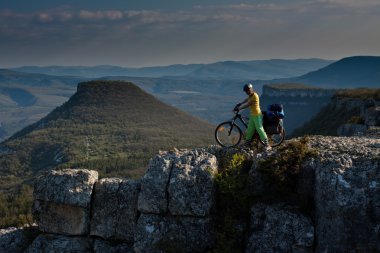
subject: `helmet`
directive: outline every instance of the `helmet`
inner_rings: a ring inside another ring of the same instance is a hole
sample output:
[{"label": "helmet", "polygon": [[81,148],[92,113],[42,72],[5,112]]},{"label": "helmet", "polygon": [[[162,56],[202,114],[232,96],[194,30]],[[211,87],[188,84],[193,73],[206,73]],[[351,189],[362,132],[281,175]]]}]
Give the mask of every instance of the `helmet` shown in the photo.
[{"label": "helmet", "polygon": [[243,91],[248,92],[248,91],[250,88],[254,88],[253,87],[251,83],[248,83],[244,85],[243,90]]}]

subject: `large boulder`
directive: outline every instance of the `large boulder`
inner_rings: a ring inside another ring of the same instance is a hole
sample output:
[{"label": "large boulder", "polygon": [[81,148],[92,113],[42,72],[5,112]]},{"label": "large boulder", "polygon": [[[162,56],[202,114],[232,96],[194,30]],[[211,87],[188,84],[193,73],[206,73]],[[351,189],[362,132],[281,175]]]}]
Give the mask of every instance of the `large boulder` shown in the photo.
[{"label": "large boulder", "polygon": [[39,253],[43,252],[50,253],[89,253],[93,252],[91,244],[89,240],[85,238],[81,237],[70,237],[58,235],[39,235],[28,248],[24,253]]},{"label": "large boulder", "polygon": [[98,178],[98,172],[82,169],[65,169],[57,171],[51,171],[40,177],[36,180],[34,188],[34,193],[33,214],[38,224],[41,231],[49,233],[65,234],[70,235],[83,235],[88,234],[89,230],[90,212],[90,205],[93,187]]},{"label": "large boulder", "polygon": [[92,205],[91,234],[105,239],[120,240],[133,243],[134,234],[138,216],[137,207],[137,202],[140,185],[138,181],[126,179],[110,178],[100,179],[95,185],[94,194]]},{"label": "large boulder", "polygon": [[215,236],[213,232],[212,222],[210,218],[180,217],[170,216],[164,217],[160,215],[150,214],[143,214],[139,217],[135,238],[134,249],[136,253],[173,252],[205,252],[213,246]]},{"label": "large boulder", "polygon": [[311,161],[315,171],[315,191],[314,195],[316,207],[315,213],[317,241],[316,246],[316,252],[373,252],[380,251],[380,176],[380,138],[363,138],[356,137],[352,138],[336,137],[316,137],[311,140],[311,145],[319,150],[319,156]]},{"label": "large boulder", "polygon": [[138,200],[138,210],[143,213],[158,214],[165,214],[169,211],[173,215],[205,216],[209,214],[214,201],[214,176],[217,172],[217,162],[215,156],[203,151],[191,150],[177,151],[173,152],[162,152],[154,157],[149,163],[147,171],[141,181],[141,190]]},{"label": "large boulder", "polygon": [[33,241],[38,235],[38,229],[35,227],[29,227],[19,228],[9,227],[11,228],[4,229],[0,229],[0,252],[3,253],[7,252],[8,253],[19,253],[24,252],[24,251]]},{"label": "large boulder", "polygon": [[154,213],[158,214],[167,212],[168,201],[167,198],[167,189],[169,181],[171,171],[172,167],[172,161],[175,157],[175,153],[171,152],[161,152],[152,159],[149,162],[147,170],[145,174],[141,180],[141,191],[138,198],[138,211],[146,213]]},{"label": "large boulder", "polygon": [[215,156],[205,152],[189,151],[184,153],[179,157],[174,160],[171,176],[168,189],[169,199],[169,210],[172,215],[183,215],[203,217],[209,214],[214,202],[214,187],[215,189],[214,177],[218,170],[217,165],[217,161]]},{"label": "large boulder", "polygon": [[273,205],[268,205],[259,203],[252,206],[251,211],[251,233],[246,250],[247,253],[268,253],[266,252],[279,253],[285,252],[294,253],[313,253],[314,232],[314,228],[310,219],[302,214],[294,208],[279,204]]}]

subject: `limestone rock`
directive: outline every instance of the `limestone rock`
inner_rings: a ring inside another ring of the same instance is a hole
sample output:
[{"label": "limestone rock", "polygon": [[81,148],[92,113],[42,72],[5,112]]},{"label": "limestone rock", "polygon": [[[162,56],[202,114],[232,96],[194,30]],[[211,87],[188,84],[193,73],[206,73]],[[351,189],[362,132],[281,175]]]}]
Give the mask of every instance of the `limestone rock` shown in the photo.
[{"label": "limestone rock", "polygon": [[323,137],[316,137],[311,140],[311,145],[319,149],[319,157],[313,161],[315,172],[315,191],[314,195],[316,206],[316,232],[317,236],[316,252],[373,252],[380,251],[380,186],[380,139],[363,138]]},{"label": "limestone rock", "polygon": [[39,253],[43,252],[54,253],[88,253],[92,252],[92,248],[90,242],[86,238],[78,237],[69,237],[57,235],[39,235],[28,248],[24,253]]},{"label": "limestone rock", "polygon": [[90,203],[93,186],[98,179],[98,172],[85,169],[65,169],[61,170],[53,170],[38,178],[35,183],[34,188],[34,199],[61,204],[83,207],[88,207]]},{"label": "limestone rock", "polygon": [[251,209],[251,226],[252,232],[246,250],[247,253],[265,253],[269,252],[278,253],[286,252],[293,253],[309,253],[314,252],[312,248],[314,240],[314,228],[310,219],[298,212],[280,204],[272,205],[268,205],[257,203]]},{"label": "limestone rock", "polygon": [[32,242],[38,234],[38,230],[36,227],[32,227],[18,228],[11,227],[11,228],[4,229],[0,229],[0,252],[15,253],[22,253]]},{"label": "limestone rock", "polygon": [[184,153],[174,161],[168,190],[169,196],[169,210],[172,215],[184,215],[204,217],[209,214],[214,201],[214,176],[217,172],[217,164],[216,157],[208,153],[195,151],[189,151]]},{"label": "limestone rock", "polygon": [[212,224],[210,218],[177,217],[165,217],[160,215],[150,214],[142,214],[138,221],[137,231],[135,237],[134,249],[136,253],[173,252],[205,252],[213,246],[214,242],[214,236]]},{"label": "limestone rock", "polygon": [[97,253],[134,253],[133,248],[131,248],[128,244],[124,243],[119,243],[119,244],[97,239],[96,241],[95,239],[93,245],[94,251],[92,252]]},{"label": "limestone rock", "polygon": [[89,213],[93,184],[97,181],[98,175],[97,171],[82,170],[78,170],[64,169],[66,170],[52,171],[38,178],[35,183],[34,190],[33,214],[39,226],[39,229],[44,232],[71,235],[81,235],[88,234],[89,230]]},{"label": "limestone rock", "polygon": [[138,211],[145,213],[154,213],[158,214],[167,212],[168,201],[167,198],[167,188],[169,181],[170,174],[172,166],[172,161],[174,154],[167,152],[162,152],[149,161],[148,168],[146,172],[141,181],[141,191],[138,198]]},{"label": "limestone rock", "polygon": [[140,185],[138,181],[125,179],[112,178],[100,179],[95,185],[94,196],[92,206],[91,235],[99,236],[105,239],[121,240],[133,243],[134,234],[138,216],[137,207],[137,202]]}]

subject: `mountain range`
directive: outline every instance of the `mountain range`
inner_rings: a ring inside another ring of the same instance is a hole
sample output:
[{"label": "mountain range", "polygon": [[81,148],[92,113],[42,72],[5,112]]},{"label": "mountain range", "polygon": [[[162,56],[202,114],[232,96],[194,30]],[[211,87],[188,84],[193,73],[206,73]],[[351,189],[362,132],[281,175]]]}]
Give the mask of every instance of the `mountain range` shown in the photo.
[{"label": "mountain range", "polygon": [[107,76],[151,77],[184,77],[194,79],[221,79],[225,80],[234,79],[264,79],[283,78],[297,76],[324,67],[334,62],[330,60],[316,59],[297,59],[293,60],[273,59],[271,60],[241,61],[226,61],[207,64],[193,64],[185,65],[179,64],[166,66],[135,68],[130,68],[108,65],[104,65],[91,67],[87,66],[48,66],[44,67],[30,66],[25,66],[11,69],[17,71],[31,73],[41,73],[50,75],[67,76],[78,76],[90,78],[97,78]]},{"label": "mountain range", "polygon": [[[271,80],[272,83],[285,83],[283,82],[301,83],[326,88],[357,88],[362,87],[375,88],[380,86],[380,56],[354,56],[345,58],[344,58],[325,67],[305,74],[297,77],[291,78]],[[269,81],[261,81],[265,83]]]},{"label": "mountain range", "polygon": [[[108,74],[97,79],[131,81],[160,100],[164,102],[210,122],[216,124],[231,117],[231,109],[238,102],[244,99],[245,94],[240,90],[245,82],[254,82],[255,90],[261,95],[263,85],[275,83],[292,83],[313,85],[317,87],[331,88],[372,87],[377,87],[380,82],[380,57],[372,56],[356,56],[344,58],[336,62],[325,61],[316,59],[298,60],[276,60],[236,62],[229,61],[210,64],[176,65],[135,69],[133,75],[142,75],[138,77],[134,77],[116,74],[127,73],[124,68],[109,66],[87,67],[24,67],[18,69],[26,71],[38,71],[60,75],[72,74],[76,76],[55,76],[43,74],[18,72],[13,70],[0,70],[0,141],[5,139],[24,127],[40,119],[53,109],[69,99],[74,92],[78,82],[95,79],[76,75],[98,76]],[[259,72],[271,77],[266,80],[255,80],[255,77],[251,78],[253,72],[259,76]],[[292,73],[294,70],[300,75],[292,78],[275,78],[280,75],[284,77]],[[166,76],[164,77],[146,77],[148,76]],[[239,77],[242,79],[233,79]]]}]

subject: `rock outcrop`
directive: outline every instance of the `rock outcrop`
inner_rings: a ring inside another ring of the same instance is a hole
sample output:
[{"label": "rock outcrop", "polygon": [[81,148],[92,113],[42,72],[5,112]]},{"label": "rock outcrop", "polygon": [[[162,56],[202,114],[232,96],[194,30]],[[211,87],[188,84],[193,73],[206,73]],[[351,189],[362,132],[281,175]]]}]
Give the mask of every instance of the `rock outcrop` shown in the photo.
[{"label": "rock outcrop", "polygon": [[[230,247],[226,237],[221,237],[220,224],[229,220],[220,219],[217,176],[229,153],[243,155],[248,159],[254,159],[249,172],[245,172],[249,182],[247,192],[253,198],[250,202],[246,224],[238,224],[240,240],[244,247],[243,252],[335,253],[374,252],[380,251],[380,139],[361,137],[330,137],[317,136],[309,138],[308,145],[318,154],[303,161],[301,170],[296,179],[296,187],[291,195],[279,194],[280,188],[268,181],[260,168],[260,161],[280,156],[276,150],[266,155],[247,152],[243,150],[226,150],[214,147],[202,149],[161,152],[151,159],[144,177],[139,180],[111,178],[97,179],[96,171],[82,170],[64,170],[47,173],[36,181],[35,190],[34,211],[41,235],[28,238],[23,230],[0,231],[0,252],[96,252],[134,252],[138,253],[163,252],[215,252],[218,243],[226,247]],[[304,198],[309,201],[306,208]]]},{"label": "rock outcrop", "polygon": [[277,252],[296,252],[309,253],[313,252],[314,234],[314,227],[310,218],[301,213],[295,208],[290,207],[285,204],[267,205],[260,203],[259,204],[253,205],[251,209],[251,216],[250,227],[252,231],[248,243],[246,250],[246,253],[254,252],[258,253]]},{"label": "rock outcrop", "polygon": [[314,169],[315,181],[314,189],[316,230],[318,237],[316,244],[316,252],[373,252],[380,250],[380,186],[380,139],[356,138],[322,137],[311,139],[311,145],[318,149],[319,153],[317,158],[310,161],[309,165]]},{"label": "rock outcrop", "polygon": [[85,235],[89,233],[90,217],[90,206],[93,187],[98,178],[98,174],[96,171],[82,170],[76,170],[66,169],[59,171],[52,171],[41,177],[36,180],[34,190],[34,195],[33,214],[38,224],[40,230],[44,232],[71,235]]},{"label": "rock outcrop", "polygon": [[106,239],[126,241],[133,244],[134,234],[138,216],[137,207],[137,201],[140,188],[140,183],[134,180],[120,179],[114,178],[110,179],[106,178],[100,180],[96,183],[93,195],[92,208],[91,231],[90,235],[98,236]]}]

